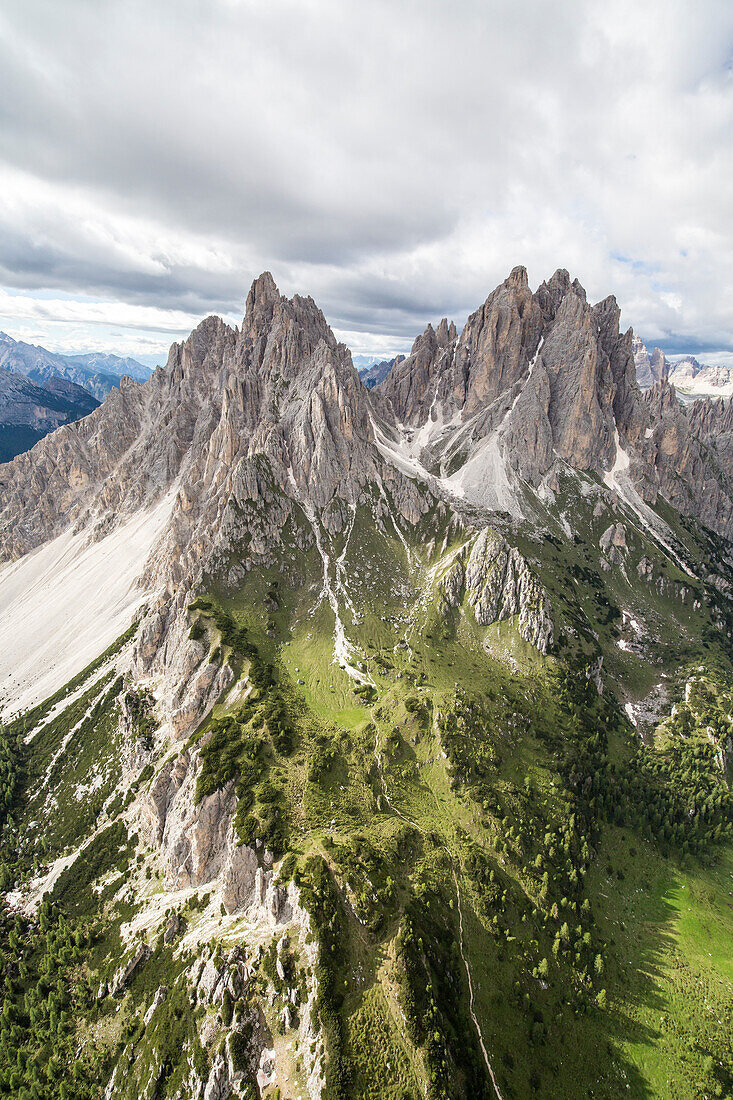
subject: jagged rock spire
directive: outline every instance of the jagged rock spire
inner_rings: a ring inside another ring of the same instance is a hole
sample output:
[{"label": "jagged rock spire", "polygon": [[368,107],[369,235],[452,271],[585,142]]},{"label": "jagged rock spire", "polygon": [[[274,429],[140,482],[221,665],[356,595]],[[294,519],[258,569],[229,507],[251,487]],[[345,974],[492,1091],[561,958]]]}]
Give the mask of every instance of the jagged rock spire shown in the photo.
[{"label": "jagged rock spire", "polygon": [[243,330],[247,335],[252,336],[270,323],[276,306],[280,301],[281,296],[272,275],[269,271],[265,271],[253,281],[246,300],[245,314],[243,324]]}]

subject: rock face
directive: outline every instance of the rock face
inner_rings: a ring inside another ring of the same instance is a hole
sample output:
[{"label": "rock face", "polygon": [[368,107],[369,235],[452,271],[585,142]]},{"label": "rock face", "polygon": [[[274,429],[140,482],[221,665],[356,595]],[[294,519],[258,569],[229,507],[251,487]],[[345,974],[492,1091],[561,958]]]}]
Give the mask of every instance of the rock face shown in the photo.
[{"label": "rock face", "polygon": [[665,379],[669,376],[670,366],[663,351],[655,346],[650,357],[646,347],[641,338],[635,335],[632,342],[637,384],[644,390]]},{"label": "rock face", "polygon": [[611,564],[621,564],[623,561],[623,553],[627,548],[626,533],[624,525],[620,523],[608,527],[603,533],[599,541],[599,547]]},{"label": "rock face", "polygon": [[[606,479],[622,467],[636,496],[652,504],[660,493],[681,509],[726,535],[732,532],[733,497],[726,476],[725,447],[719,446],[714,460],[697,433],[704,418],[708,438],[716,433],[709,426],[719,420],[724,433],[726,416],[721,406],[706,414],[681,408],[666,380],[668,364],[659,348],[650,357],[631,331],[619,332],[620,309],[612,296],[592,307],[581,285],[562,270],[531,294],[524,269],[518,267],[469,320],[459,338],[445,321],[434,332],[430,326],[404,362],[396,366],[378,392],[387,402],[413,456],[450,494],[491,509],[504,509],[521,516],[526,488],[552,488],[561,463]],[[643,394],[635,374],[648,361],[648,390]]]},{"label": "rock face", "polygon": [[[165,504],[140,560],[135,606],[148,602],[133,649],[132,676],[158,678],[162,713],[175,737],[185,737],[226,688],[231,669],[207,662],[200,643],[189,639],[184,611],[200,578],[213,573],[234,584],[245,571],[269,563],[285,529],[296,530],[300,549],[312,548],[331,571],[358,507],[368,507],[376,523],[404,538],[430,510],[479,529],[498,511],[521,520],[552,501],[561,473],[570,468],[605,486],[647,525],[659,519],[649,513],[659,496],[724,535],[733,535],[733,433],[728,402],[701,401],[682,408],[664,377],[643,393],[636,382],[633,333],[619,331],[619,307],[612,297],[592,306],[579,282],[560,269],[533,294],[524,268],[516,268],[468,320],[461,334],[446,319],[417,338],[409,357],[395,363],[384,383],[368,392],[312,298],[281,296],[268,272],[251,285],[241,329],[210,316],[170,352],[167,365],[143,383],[127,379],[84,419],[62,427],[0,469],[0,561],[14,560],[65,532],[78,532],[80,551],[104,539],[132,518]],[[545,646],[547,629],[519,615],[525,637]]]},{"label": "rock face", "polygon": [[489,506],[501,506],[500,494],[481,491],[481,484],[511,483],[515,476],[536,485],[547,474],[557,457],[581,469],[604,471],[614,462],[615,393],[633,389],[633,364],[627,338],[618,335],[618,309],[612,299],[590,307],[582,287],[561,270],[532,294],[524,268],[517,268],[470,318],[459,338],[446,321],[435,332],[429,327],[406,360],[393,370],[382,388],[399,421],[422,430],[426,465],[438,464],[457,489]]},{"label": "rock face", "polygon": [[[177,502],[156,563],[156,575],[189,580],[225,555],[227,543],[247,535],[257,556],[305,499],[336,533],[368,486],[387,482],[398,508],[411,523],[428,505],[419,499],[447,492],[454,500],[522,513],[522,486],[543,486],[560,462],[603,478],[623,453],[629,458],[630,475],[643,499],[652,502],[669,488],[671,467],[679,474],[700,466],[704,485],[716,475],[694,440],[698,415],[674,410],[664,391],[643,395],[637,384],[632,333],[619,333],[619,308],[612,297],[592,307],[579,283],[562,270],[532,293],[524,268],[517,268],[468,320],[461,334],[445,320],[416,339],[410,356],[395,363],[384,384],[366,393],[343,345],[338,344],[312,298],[282,298],[268,272],[253,282],[241,329],[232,329],[217,318],[207,318],[184,343],[172,346],[167,365],[143,384],[128,380],[87,418],[62,428],[0,470],[0,557],[14,559],[74,524],[104,533],[126,516],[157,501],[174,486]],[[686,509],[703,518],[709,516],[698,473],[685,492]],[[729,500],[716,529],[728,530]]]},{"label": "rock face", "polygon": [[[125,378],[98,409],[74,424],[63,426],[0,469],[0,560],[13,560],[73,528],[88,546],[162,501],[171,503],[137,582],[149,604],[134,646],[133,675],[163,677],[161,707],[175,736],[183,737],[225,688],[229,670],[207,663],[200,645],[188,638],[184,610],[201,577],[226,570],[234,547],[240,572],[269,562],[287,524],[323,558],[326,574],[332,559],[322,540],[347,532],[359,505],[370,507],[376,522],[404,536],[432,507],[481,528],[495,511],[536,516],[537,502],[551,500],[561,471],[572,468],[604,484],[644,520],[659,496],[726,536],[733,533],[733,431],[727,402],[698,402],[683,409],[665,377],[643,393],[637,384],[633,334],[619,332],[619,307],[612,297],[592,306],[579,282],[560,269],[533,294],[524,269],[518,266],[468,320],[461,334],[446,320],[418,337],[408,358],[395,362],[385,382],[368,392],[312,299],[281,297],[269,272],[254,280],[240,329],[207,317],[183,343],[172,345],[167,364],[144,383]],[[545,646],[547,625],[520,610],[532,600],[508,555],[507,600],[497,614],[518,615],[525,637]]]},{"label": "rock face", "polygon": [[487,529],[475,541],[466,565],[466,587],[468,600],[479,623],[483,625],[518,617],[519,631],[524,638],[542,652],[546,652],[552,640],[552,625],[549,612],[549,602],[542,588],[517,550],[508,546],[505,540]]},{"label": "rock face", "polygon": [[479,624],[483,626],[516,618],[520,635],[542,653],[547,653],[554,637],[548,596],[520,553],[495,532],[486,527],[476,538],[467,555],[465,551],[456,557],[439,582],[440,591],[447,607],[457,608],[465,596]]},{"label": "rock face", "polygon": [[152,952],[150,948],[147,944],[143,943],[137,947],[128,961],[117,973],[114,978],[110,988],[110,992],[112,996],[116,996],[123,991],[132,977],[139,968],[149,959]]},{"label": "rock face", "polygon": [[727,401],[707,399],[682,408],[676,398],[674,387],[662,381],[645,394],[650,420],[649,437],[654,463],[654,481],[659,493],[681,512],[695,516],[714,530],[729,537],[733,532],[733,459],[731,427],[731,404]]}]

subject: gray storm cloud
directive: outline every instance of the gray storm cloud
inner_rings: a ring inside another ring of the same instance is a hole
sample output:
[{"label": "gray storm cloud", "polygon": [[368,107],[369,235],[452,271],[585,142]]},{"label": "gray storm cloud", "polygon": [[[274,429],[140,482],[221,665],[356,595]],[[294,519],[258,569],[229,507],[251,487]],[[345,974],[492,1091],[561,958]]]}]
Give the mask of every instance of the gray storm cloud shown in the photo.
[{"label": "gray storm cloud", "polygon": [[164,311],[240,313],[250,279],[262,268],[272,268],[283,290],[313,293],[334,326],[368,345],[370,336],[406,343],[427,321],[446,312],[460,321],[516,263],[525,263],[535,284],[560,265],[574,270],[594,298],[616,292],[626,320],[647,338],[674,348],[733,348],[733,221],[729,182],[733,165],[733,6],[725,0],[624,2],[513,0],[336,3],[329,0],[242,0],[125,2],[6,0],[0,12],[0,283],[27,296],[44,290],[157,309]]}]

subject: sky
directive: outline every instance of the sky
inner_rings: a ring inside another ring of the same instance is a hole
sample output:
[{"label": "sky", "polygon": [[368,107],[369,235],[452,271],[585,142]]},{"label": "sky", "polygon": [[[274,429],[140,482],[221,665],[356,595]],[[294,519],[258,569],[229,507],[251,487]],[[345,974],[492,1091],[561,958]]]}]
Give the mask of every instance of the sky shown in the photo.
[{"label": "sky", "polygon": [[533,288],[560,266],[579,278],[594,301],[614,292],[622,309],[622,323],[665,351],[733,365],[733,3],[726,0],[248,0],[4,0],[0,9],[0,329],[57,351],[110,350],[155,364],[209,312],[238,323],[252,278],[269,268],[283,293],[312,294],[338,335],[357,354],[383,358],[408,349],[425,324],[446,315],[460,325],[517,263],[526,265]]}]

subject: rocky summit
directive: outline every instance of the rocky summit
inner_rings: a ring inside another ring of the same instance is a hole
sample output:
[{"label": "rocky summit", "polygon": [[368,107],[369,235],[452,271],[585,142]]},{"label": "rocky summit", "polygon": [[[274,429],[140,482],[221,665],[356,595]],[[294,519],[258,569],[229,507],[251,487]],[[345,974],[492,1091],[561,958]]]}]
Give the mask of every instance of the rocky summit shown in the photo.
[{"label": "rocky summit", "polygon": [[125,377],[88,416],[62,425],[0,468],[1,941],[5,980],[0,1026],[0,1095],[27,1097],[326,1100],[732,1096],[733,653],[733,404],[724,398],[681,403],[664,357],[622,330],[614,297],[591,305],[581,284],[561,269],[534,292],[518,266],[459,329],[445,318],[364,383],[311,297],[282,297],[268,272],[253,282],[239,328],[207,317],[146,381]]}]

